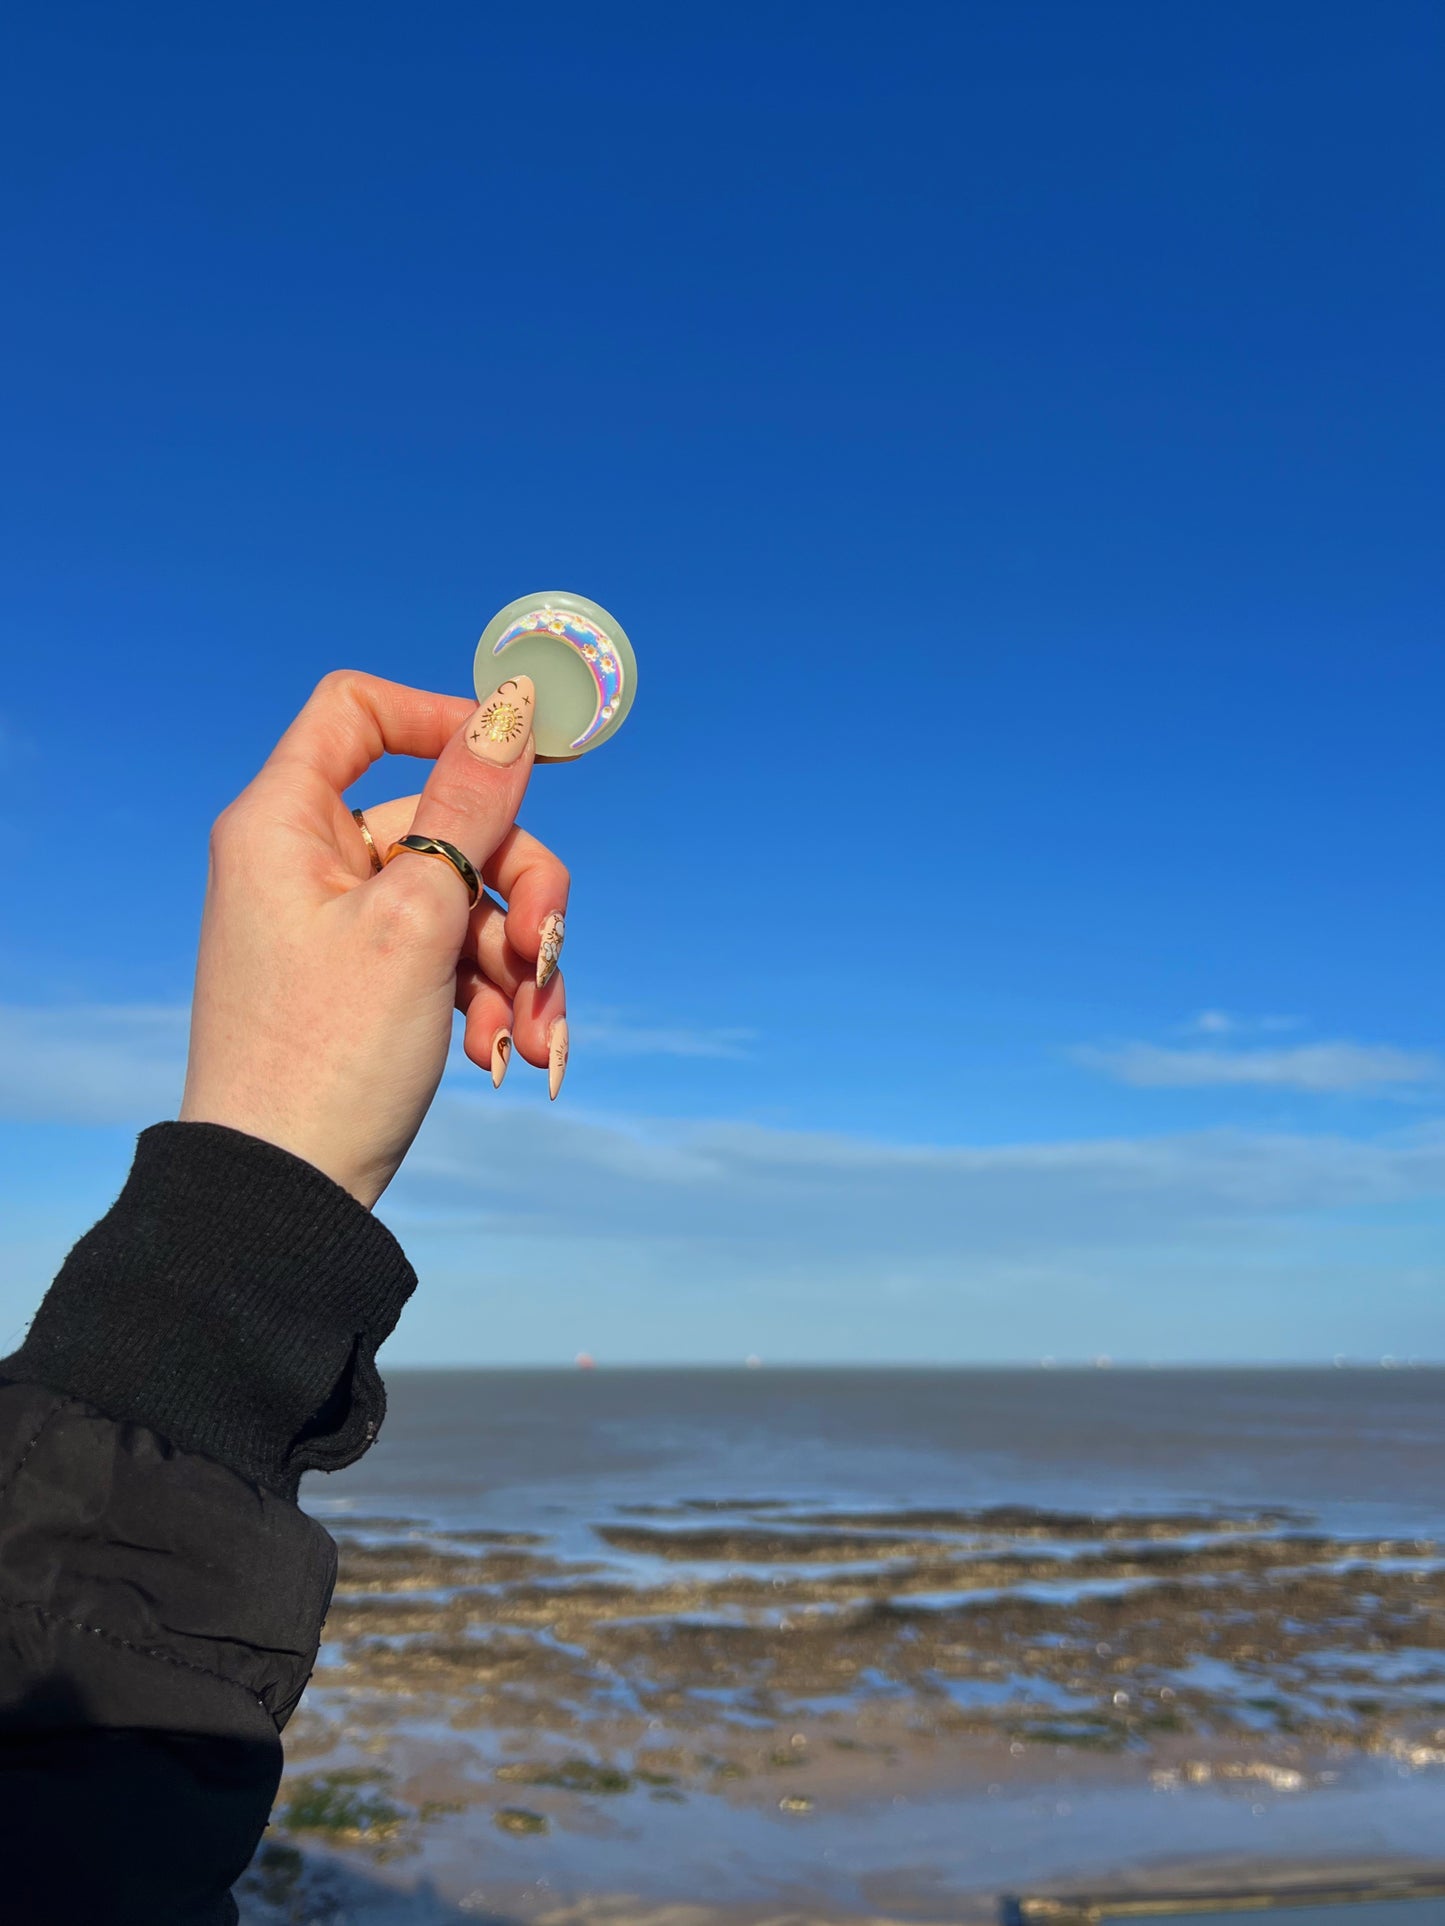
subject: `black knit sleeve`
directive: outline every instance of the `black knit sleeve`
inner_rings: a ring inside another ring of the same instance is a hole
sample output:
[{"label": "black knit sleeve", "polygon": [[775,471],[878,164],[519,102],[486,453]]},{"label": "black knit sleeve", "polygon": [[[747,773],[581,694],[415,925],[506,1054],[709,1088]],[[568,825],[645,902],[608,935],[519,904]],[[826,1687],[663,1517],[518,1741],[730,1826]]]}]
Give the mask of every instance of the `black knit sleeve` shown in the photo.
[{"label": "black knit sleeve", "polygon": [[4,1918],[21,1926],[69,1926],[81,1919],[133,1926],[225,1926],[237,1918],[230,1892],[266,1826],[281,1767],[280,1733],[310,1674],[335,1574],[334,1546],[293,1501],[301,1472],[351,1463],[376,1434],[384,1404],[374,1356],[416,1280],[390,1233],[319,1171],[271,1145],[217,1126],[167,1124],[145,1132],[121,1199],[70,1255],[17,1354],[0,1364],[0,1810],[5,1811]]},{"label": "black knit sleeve", "polygon": [[385,1407],[374,1356],[415,1285],[415,1275],[389,1230],[314,1166],[259,1139],[217,1125],[168,1123],[143,1132],[130,1178],[113,1208],[75,1247],[43,1302],[19,1352],[0,1362],[0,1377],[41,1384],[86,1400],[113,1417],[145,1423],[177,1445],[206,1454],[269,1489],[294,1496],[303,1470],[339,1468],[360,1456],[377,1433]]}]

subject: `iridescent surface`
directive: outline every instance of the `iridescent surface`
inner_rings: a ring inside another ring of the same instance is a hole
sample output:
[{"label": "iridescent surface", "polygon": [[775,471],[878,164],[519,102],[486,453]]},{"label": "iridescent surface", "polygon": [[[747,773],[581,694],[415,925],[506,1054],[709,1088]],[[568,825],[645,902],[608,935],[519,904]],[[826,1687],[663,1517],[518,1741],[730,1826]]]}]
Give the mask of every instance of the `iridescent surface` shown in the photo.
[{"label": "iridescent surface", "polygon": [[624,667],[613,641],[603,628],[580,613],[545,605],[513,619],[495,643],[492,652],[495,657],[524,635],[550,634],[571,647],[591,673],[597,689],[597,709],[591,722],[570,745],[575,751],[584,748],[613,720],[623,697]]}]

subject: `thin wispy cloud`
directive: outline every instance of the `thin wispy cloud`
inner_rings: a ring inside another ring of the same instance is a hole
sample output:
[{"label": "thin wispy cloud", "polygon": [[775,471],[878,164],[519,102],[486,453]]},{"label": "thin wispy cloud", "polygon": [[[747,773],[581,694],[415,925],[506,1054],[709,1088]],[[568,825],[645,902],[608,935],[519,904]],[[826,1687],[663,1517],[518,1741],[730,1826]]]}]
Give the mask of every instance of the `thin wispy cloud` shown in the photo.
[{"label": "thin wispy cloud", "polygon": [[[184,1076],[188,1010],[186,1005],[93,1005],[53,1008],[0,1005],[0,1116],[13,1120],[60,1120],[86,1124],[142,1123],[175,1112]],[[1445,1061],[1435,1052],[1341,1039],[1279,1047],[1171,1046],[1136,1040],[1110,1046],[1079,1046],[1070,1053],[1075,1063],[1120,1083],[1142,1089],[1269,1088],[1321,1095],[1418,1093],[1445,1081]],[[637,1024],[615,1009],[584,1011],[572,1021],[578,1046],[603,1057],[745,1058],[753,1034],[745,1029]],[[456,1049],[453,1058],[454,1077],[466,1085],[474,1074]],[[790,1162],[789,1139],[779,1138],[773,1155]]]},{"label": "thin wispy cloud", "polygon": [[1182,1049],[1135,1041],[1114,1047],[1081,1046],[1070,1053],[1078,1064],[1136,1088],[1201,1088],[1244,1087],[1285,1090],[1317,1094],[1390,1093],[1406,1088],[1433,1085],[1445,1078],[1445,1062],[1434,1052],[1337,1040],[1280,1048],[1237,1049],[1209,1047]]},{"label": "thin wispy cloud", "polygon": [[1253,1017],[1242,1016],[1217,1008],[1208,1008],[1200,1011],[1179,1028],[1181,1034],[1216,1037],[1279,1033],[1304,1027],[1304,1018],[1295,1015],[1269,1014]]},{"label": "thin wispy cloud", "polygon": [[189,1013],[188,1005],[89,1005],[48,1008],[0,1004],[0,1118],[13,1121],[61,1121],[89,1125],[141,1124],[176,1114],[183,1085]]},{"label": "thin wispy cloud", "polygon": [[1142,1139],[916,1147],[763,1126],[543,1112],[539,1104],[504,1121],[479,1099],[442,1100],[381,1209],[416,1265],[423,1287],[395,1346],[398,1360],[561,1358],[582,1347],[612,1358],[741,1357],[961,1361],[1065,1355],[1316,1358],[1340,1351],[1438,1352],[1443,1272],[1421,1227],[1445,1215],[1445,1127],[1403,1134],[1384,1142],[1237,1131]]},{"label": "thin wispy cloud", "polygon": [[473,1212],[495,1233],[651,1238],[680,1236],[714,1248],[804,1249],[818,1256],[913,1253],[966,1262],[971,1253],[1156,1239],[1165,1227],[1445,1195],[1445,1125],[1410,1131],[1384,1139],[1225,1130],[1147,1138],[1077,1139],[998,1145],[898,1145],[851,1136],[730,1122],[548,1113],[539,1106],[504,1113],[472,1097],[446,1097],[436,1107],[387,1203],[391,1215]]},{"label": "thin wispy cloud", "polygon": [[[0,1004],[0,1121],[65,1121],[83,1125],[141,1125],[176,1114],[183,1086],[189,1019],[189,1005],[77,1005],[53,1007]],[[585,1012],[571,1021],[575,1045],[607,1057],[742,1058],[753,1033],[744,1029],[634,1025],[617,1011]],[[469,1086],[478,1074],[462,1055],[458,1032],[449,1065],[453,1078]]]},{"label": "thin wispy cloud", "polygon": [[733,1059],[745,1057],[756,1033],[748,1029],[638,1024],[618,1010],[588,1010],[585,1005],[581,1013],[569,1018],[574,1044],[600,1055],[619,1057],[663,1056],[692,1059]]},{"label": "thin wispy cloud", "polygon": [[[966,1251],[999,1244],[1030,1248],[1047,1220],[1066,1242],[1109,1240],[1201,1214],[1275,1212],[1445,1192],[1445,1132],[1422,1131],[1386,1141],[1222,1131],[1160,1137],[1038,1141],[997,1145],[898,1145],[853,1136],[732,1122],[597,1116],[493,1101],[452,1085],[428,1121],[390,1202],[396,1210],[474,1214],[512,1231],[709,1240],[716,1244],[850,1250]],[[134,1125],[175,1113],[182,1084],[188,1013],[185,1005],[97,1005],[52,1009],[0,1006],[0,1112],[10,1119]],[[1341,1090],[1434,1079],[1442,1069],[1433,1054],[1351,1044],[1322,1044],[1275,1052],[1173,1051],[1142,1044],[1093,1054],[1094,1066],[1139,1085],[1261,1084],[1315,1090]],[[632,1032],[618,1025],[618,1047],[710,1054],[739,1046],[727,1032]]]},{"label": "thin wispy cloud", "polygon": [[[602,1301],[628,1325],[630,1349],[678,1353],[762,1342],[802,1355],[927,1353],[947,1324],[954,1355],[1017,1354],[1069,1344],[1126,1350],[1155,1314],[1160,1343],[1186,1326],[1190,1345],[1229,1351],[1213,1334],[1223,1291],[1243,1293],[1234,1316],[1257,1319],[1252,1278],[1295,1248],[1300,1277],[1317,1277],[1321,1248],[1338,1250],[1340,1213],[1445,1204],[1445,1120],[1380,1136],[1231,1129],[1097,1139],[1076,1135],[1006,1143],[898,1143],[840,1132],[550,1106],[526,1091],[499,1102],[474,1074],[445,1086],[380,1214],[396,1227],[428,1289],[407,1344],[413,1358],[451,1356],[463,1327],[469,1356],[550,1355],[561,1328],[587,1327]],[[185,1048],[186,1008],[101,1006],[51,1011],[0,1006],[0,1109],[11,1118],[140,1124],[175,1112]],[[27,1230],[16,1220],[0,1253],[1,1306],[18,1329],[44,1282],[41,1248],[58,1254],[89,1220],[70,1222],[57,1205]],[[1170,1309],[1155,1280],[1201,1279],[1197,1313]],[[1339,1087],[1340,1066],[1312,1070],[1310,1087]],[[1375,1247],[1361,1242],[1351,1259],[1364,1276]],[[1280,1343],[1295,1343],[1282,1298]],[[898,1323],[900,1296],[919,1314]]]},{"label": "thin wispy cloud", "polygon": [[[753,1124],[515,1110],[509,1119],[476,1097],[443,1097],[382,1207],[422,1276],[425,1306],[399,1340],[401,1357],[431,1362],[467,1343],[475,1356],[554,1356],[564,1344],[641,1357],[764,1355],[851,1359],[1015,1357],[1051,1353],[1310,1356],[1355,1346],[1366,1330],[1379,1350],[1430,1346],[1440,1267],[1419,1288],[1401,1285],[1389,1233],[1352,1234],[1349,1214],[1445,1209],[1445,1126],[1402,1133],[1385,1140],[1238,1131],[1010,1144],[906,1145]],[[1325,1315],[1326,1281],[1340,1302]]]}]

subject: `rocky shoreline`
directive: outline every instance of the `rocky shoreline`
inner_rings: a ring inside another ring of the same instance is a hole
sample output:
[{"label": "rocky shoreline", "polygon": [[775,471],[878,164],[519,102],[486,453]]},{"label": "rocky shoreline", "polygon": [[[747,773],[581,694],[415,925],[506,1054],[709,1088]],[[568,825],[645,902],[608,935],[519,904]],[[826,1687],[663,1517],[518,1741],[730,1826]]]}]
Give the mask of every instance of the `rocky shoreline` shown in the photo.
[{"label": "rocky shoreline", "polygon": [[976,1797],[1034,1780],[1257,1788],[1276,1794],[1330,1785],[1351,1759],[1392,1759],[1409,1771],[1445,1764],[1445,1559],[1431,1540],[1335,1537],[1282,1510],[1096,1516],[1025,1508],[821,1512],[761,1499],[641,1507],[595,1526],[595,1556],[563,1551],[539,1533],[447,1530],[407,1518],[351,1519],[339,1534],[340,1574],[320,1666],[292,1731],[273,1847],[319,1843],[382,1863],[420,1852],[436,1828],[484,1825],[490,1838],[532,1839],[596,1824],[598,1812],[709,1802],[791,1815],[933,1795],[947,1786]]}]

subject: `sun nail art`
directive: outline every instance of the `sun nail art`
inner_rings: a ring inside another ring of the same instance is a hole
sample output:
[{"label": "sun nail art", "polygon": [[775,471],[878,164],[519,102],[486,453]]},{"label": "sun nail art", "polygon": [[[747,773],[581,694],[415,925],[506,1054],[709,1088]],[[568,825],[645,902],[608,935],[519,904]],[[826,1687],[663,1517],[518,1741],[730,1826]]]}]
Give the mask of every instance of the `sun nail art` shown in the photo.
[{"label": "sun nail art", "polygon": [[560,1091],[567,1067],[569,1047],[568,1025],[565,1017],[555,1020],[549,1031],[549,1096],[554,1102]]},{"label": "sun nail art", "polygon": [[465,740],[470,751],[480,759],[497,766],[508,766],[521,755],[531,735],[535,700],[535,689],[530,677],[522,676],[503,683],[478,709],[466,727]]},{"label": "sun nail art", "polygon": [[491,1063],[491,1073],[494,1089],[499,1088],[507,1070],[513,1045],[511,1034],[504,1030],[498,1032],[493,1041]]},{"label": "sun nail art", "polygon": [[550,981],[557,969],[565,934],[565,920],[562,912],[551,912],[543,918],[539,932],[540,942],[536,974],[536,986],[540,990]]}]

